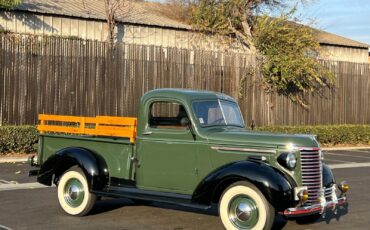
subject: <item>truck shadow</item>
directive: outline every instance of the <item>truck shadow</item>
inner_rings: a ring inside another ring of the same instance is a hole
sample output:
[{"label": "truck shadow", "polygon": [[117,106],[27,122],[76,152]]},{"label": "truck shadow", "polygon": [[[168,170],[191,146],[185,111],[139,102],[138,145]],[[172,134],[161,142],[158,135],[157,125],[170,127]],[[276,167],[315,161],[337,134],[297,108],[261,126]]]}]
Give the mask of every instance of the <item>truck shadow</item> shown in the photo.
[{"label": "truck shadow", "polygon": [[303,225],[308,224],[317,223],[321,223],[326,222],[324,223],[329,224],[333,221],[335,221],[339,222],[341,217],[347,214],[349,209],[349,205],[347,204],[336,211],[338,212],[336,213],[332,210],[327,210],[324,216],[321,217],[315,220],[310,221],[308,217],[307,221],[303,220],[305,219],[300,220],[296,220],[297,224]]},{"label": "truck shadow", "polygon": [[299,225],[307,225],[315,223],[324,223],[329,224],[333,221],[335,221],[339,222],[341,217],[347,214],[349,209],[349,205],[348,204],[344,206],[337,210],[337,214],[332,210],[327,210],[325,215],[317,218],[312,218],[308,217],[302,218],[290,218],[288,219],[283,216],[279,215],[277,217],[275,220],[274,227],[273,229],[281,229],[286,225],[288,221],[294,221]]},{"label": "truck shadow", "polygon": [[218,216],[218,206],[217,204],[213,204],[210,208],[205,210],[188,207],[181,206],[179,205],[165,203],[155,202],[150,205],[150,206],[167,209],[181,211],[207,215]]},{"label": "truck shadow", "polygon": [[[136,203],[130,199],[122,198],[104,198],[98,201],[93,209],[89,215],[90,216],[96,215],[102,213],[125,207],[140,206],[145,206],[172,210],[188,212],[206,215],[218,216],[218,204],[213,204],[209,209],[205,210],[181,206],[173,204],[164,203],[156,202],[142,202]],[[309,224],[325,222],[326,224],[330,224],[330,222],[335,220],[339,222],[341,217],[347,214],[349,209],[348,205],[337,210],[336,214],[331,210],[327,210],[325,217],[313,218],[306,217],[301,219],[295,218],[290,218],[288,219],[281,215],[277,215],[274,222],[273,230],[283,229],[286,225],[288,221],[296,221],[297,224],[302,225],[309,225]]]},{"label": "truck shadow", "polygon": [[131,200],[124,198],[102,198],[102,200],[98,200],[95,205],[94,207],[88,215],[89,216],[97,215],[98,214],[107,212],[124,207],[130,206],[134,206],[135,205]]}]

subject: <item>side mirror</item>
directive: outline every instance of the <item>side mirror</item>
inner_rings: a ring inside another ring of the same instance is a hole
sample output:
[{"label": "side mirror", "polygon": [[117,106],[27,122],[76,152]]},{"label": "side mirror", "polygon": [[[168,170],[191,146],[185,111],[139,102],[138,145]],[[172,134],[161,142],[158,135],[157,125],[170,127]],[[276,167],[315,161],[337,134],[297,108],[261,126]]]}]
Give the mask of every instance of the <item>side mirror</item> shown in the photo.
[{"label": "side mirror", "polygon": [[250,125],[252,131],[253,129],[254,131],[255,125],[255,123],[253,119],[251,122],[251,127]]},{"label": "side mirror", "polygon": [[181,126],[185,126],[188,127],[191,123],[188,117],[183,117],[183,119],[182,117],[180,121],[181,125]]}]

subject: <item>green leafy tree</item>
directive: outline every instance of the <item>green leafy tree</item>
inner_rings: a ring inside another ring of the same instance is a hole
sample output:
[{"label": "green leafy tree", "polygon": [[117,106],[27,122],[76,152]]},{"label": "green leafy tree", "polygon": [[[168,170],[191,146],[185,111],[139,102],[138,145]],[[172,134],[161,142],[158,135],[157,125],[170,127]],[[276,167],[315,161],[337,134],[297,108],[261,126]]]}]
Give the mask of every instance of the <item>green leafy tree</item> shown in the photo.
[{"label": "green leafy tree", "polygon": [[[276,92],[281,95],[284,95],[303,106],[307,108],[307,102],[304,98],[310,93],[317,92],[321,92],[324,88],[332,86],[335,77],[326,69],[321,64],[317,58],[320,51],[320,46],[315,36],[315,31],[309,27],[299,24],[297,19],[292,18],[296,10],[293,9],[287,13],[276,14],[295,1],[283,0],[199,0],[193,7],[192,21],[195,28],[206,33],[219,34],[233,37],[241,42],[253,51],[256,51],[264,57],[261,64],[261,68],[263,75],[263,81],[265,88],[268,92]],[[266,12],[273,13],[281,16],[271,17],[267,16]]]},{"label": "green leafy tree", "polygon": [[322,91],[326,88],[330,88],[334,82],[334,75],[326,68],[322,64],[318,57],[321,52],[320,45],[317,40],[315,35],[316,31],[309,27],[304,25],[292,22],[286,14],[279,17],[273,18],[266,16],[258,17],[254,25],[253,38],[254,43],[259,53],[263,55],[264,59],[261,64],[261,68],[266,90],[270,92],[276,92],[281,95],[284,95],[303,106],[307,108],[306,96],[311,93],[322,95]]},{"label": "green leafy tree", "polygon": [[0,0],[0,8],[11,9],[22,3],[22,0]]},{"label": "green leafy tree", "polygon": [[253,34],[252,34],[255,17],[261,11],[268,9],[278,9],[285,6],[289,0],[199,0],[199,2],[193,6],[193,23],[196,28],[202,31],[226,35],[233,35],[247,46],[253,49]]}]

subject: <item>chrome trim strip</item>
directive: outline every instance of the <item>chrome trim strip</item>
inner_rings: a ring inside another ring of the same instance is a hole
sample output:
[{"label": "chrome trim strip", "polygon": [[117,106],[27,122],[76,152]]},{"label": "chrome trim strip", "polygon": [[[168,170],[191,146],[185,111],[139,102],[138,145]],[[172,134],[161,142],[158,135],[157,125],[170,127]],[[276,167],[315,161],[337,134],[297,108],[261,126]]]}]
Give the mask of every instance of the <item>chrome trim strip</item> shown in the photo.
[{"label": "chrome trim strip", "polygon": [[319,147],[298,147],[298,151],[299,149],[300,151],[302,150],[305,151],[303,150],[310,151],[318,151],[322,149]]},{"label": "chrome trim strip", "polygon": [[221,105],[220,99],[218,99],[218,103],[221,110],[224,121],[225,121],[225,125],[227,126],[227,122],[223,109]]},{"label": "chrome trim strip", "polygon": [[276,150],[259,149],[247,148],[240,148],[226,147],[212,146],[211,149],[219,151],[234,151],[247,152],[251,152],[270,153],[276,153]]}]

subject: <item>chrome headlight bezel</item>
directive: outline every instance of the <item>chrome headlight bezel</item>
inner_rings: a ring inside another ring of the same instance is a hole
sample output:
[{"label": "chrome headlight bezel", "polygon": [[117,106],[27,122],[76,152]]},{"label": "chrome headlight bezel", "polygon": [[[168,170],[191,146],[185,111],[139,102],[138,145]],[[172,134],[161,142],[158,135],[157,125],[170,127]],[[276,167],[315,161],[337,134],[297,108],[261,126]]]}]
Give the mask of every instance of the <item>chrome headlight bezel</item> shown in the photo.
[{"label": "chrome headlight bezel", "polygon": [[319,153],[319,157],[321,161],[324,161],[324,154],[322,150],[320,148]]},{"label": "chrome headlight bezel", "polygon": [[291,152],[286,152],[279,155],[278,160],[279,164],[288,169],[291,170],[295,169],[295,168],[297,164],[297,158],[295,153]]}]

